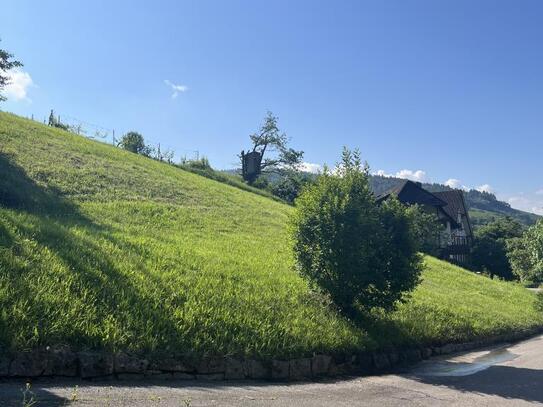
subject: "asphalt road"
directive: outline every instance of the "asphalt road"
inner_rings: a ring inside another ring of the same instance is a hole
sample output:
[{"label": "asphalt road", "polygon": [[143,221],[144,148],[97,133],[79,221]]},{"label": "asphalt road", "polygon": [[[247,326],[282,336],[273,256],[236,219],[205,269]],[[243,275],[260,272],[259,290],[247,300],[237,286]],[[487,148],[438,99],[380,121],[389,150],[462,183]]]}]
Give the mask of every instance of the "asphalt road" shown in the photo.
[{"label": "asphalt road", "polygon": [[[344,380],[295,384],[244,382],[209,383],[199,382],[174,383],[170,382],[112,382],[38,381],[31,386],[38,403],[33,406],[172,406],[178,407],[195,406],[369,406],[498,406],[505,405],[509,406],[543,404],[543,335],[514,345],[493,348],[446,358],[436,358],[423,362],[400,374],[354,378]],[[0,382],[0,406],[21,406],[24,382]]]}]

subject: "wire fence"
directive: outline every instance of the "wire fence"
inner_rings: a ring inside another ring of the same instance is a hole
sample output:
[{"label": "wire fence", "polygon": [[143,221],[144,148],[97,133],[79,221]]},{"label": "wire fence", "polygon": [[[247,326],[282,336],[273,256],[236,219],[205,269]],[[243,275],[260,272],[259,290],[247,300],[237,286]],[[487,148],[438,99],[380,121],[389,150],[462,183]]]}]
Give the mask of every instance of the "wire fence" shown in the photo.
[{"label": "wire fence", "polygon": [[[117,147],[122,137],[127,132],[117,131],[113,128],[91,122],[73,116],[62,114],[57,114],[52,110],[49,116],[43,118],[43,123],[60,127],[75,134],[91,139],[107,143]],[[196,149],[176,149],[166,144],[150,141],[148,145],[151,157],[157,159],[171,163],[183,163],[189,161],[198,161],[201,157],[200,151]],[[36,121],[42,121],[32,114],[29,119]]]},{"label": "wire fence", "polygon": [[72,116],[64,115],[58,118],[59,122],[68,125],[71,131],[76,134],[92,139],[96,139],[108,142],[116,146],[118,141],[116,138],[115,130],[111,128],[106,127],[93,123],[88,122]]},{"label": "wire fence", "polygon": [[47,125],[54,125],[69,131],[72,133],[92,139],[97,139],[117,146],[118,140],[116,136],[115,129],[89,122],[72,116],[56,114],[52,110],[50,114],[51,115],[43,117],[43,120],[40,120],[33,114],[28,118],[35,121],[41,121]]}]

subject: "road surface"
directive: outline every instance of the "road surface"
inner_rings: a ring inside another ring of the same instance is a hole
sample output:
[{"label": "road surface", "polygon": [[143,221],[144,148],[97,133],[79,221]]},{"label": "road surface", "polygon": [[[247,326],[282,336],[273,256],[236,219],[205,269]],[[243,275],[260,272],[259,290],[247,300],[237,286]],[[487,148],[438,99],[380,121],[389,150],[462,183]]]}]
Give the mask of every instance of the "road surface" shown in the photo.
[{"label": "road surface", "polygon": [[[497,347],[450,357],[436,358],[421,363],[400,374],[354,378],[332,381],[292,384],[248,382],[184,382],[180,383],[164,382],[124,382],[42,381],[35,382],[32,386],[37,402],[34,406],[162,406],[184,407],[189,406],[308,406],[379,406],[515,406],[543,404],[543,335],[514,345]],[[0,382],[0,406],[21,406],[24,382]]]}]

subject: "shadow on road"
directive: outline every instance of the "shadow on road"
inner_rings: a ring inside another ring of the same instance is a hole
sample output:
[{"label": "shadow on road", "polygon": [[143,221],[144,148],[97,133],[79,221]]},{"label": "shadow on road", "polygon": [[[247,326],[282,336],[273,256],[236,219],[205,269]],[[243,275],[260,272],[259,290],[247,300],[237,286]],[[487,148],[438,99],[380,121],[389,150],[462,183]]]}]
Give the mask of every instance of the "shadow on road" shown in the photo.
[{"label": "shadow on road", "polygon": [[[437,376],[415,375],[411,377],[425,384],[450,387],[449,388],[463,392],[471,392],[486,395],[492,395],[510,399],[518,399],[533,402],[543,402],[543,370],[494,365],[475,374],[462,376]],[[450,369],[455,369],[457,363],[450,362]]]},{"label": "shadow on road", "polygon": [[0,406],[5,407],[24,407],[28,406],[41,407],[50,407],[67,406],[71,403],[67,398],[61,397],[38,385],[33,385],[25,395],[26,382],[11,382],[5,383],[0,382]]}]

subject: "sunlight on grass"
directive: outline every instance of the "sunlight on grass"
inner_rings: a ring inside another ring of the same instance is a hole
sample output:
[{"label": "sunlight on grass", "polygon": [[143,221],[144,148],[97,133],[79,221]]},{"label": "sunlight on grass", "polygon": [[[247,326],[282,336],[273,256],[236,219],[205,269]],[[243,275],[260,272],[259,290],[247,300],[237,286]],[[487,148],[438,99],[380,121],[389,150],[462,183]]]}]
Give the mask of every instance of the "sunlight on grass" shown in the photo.
[{"label": "sunlight on grass", "polygon": [[437,343],[450,339],[458,341],[543,324],[543,317],[536,309],[535,295],[517,285],[493,281],[428,257],[424,280],[410,300],[391,315],[378,317],[366,326],[357,326],[338,315],[294,272],[285,226],[291,208],[279,202],[93,141],[0,112],[0,173],[7,175],[0,180],[0,346],[13,350],[61,343],[80,348],[101,348],[151,352],[165,350],[213,354],[236,354],[266,356],[293,356],[371,348],[381,345],[408,343]]}]

